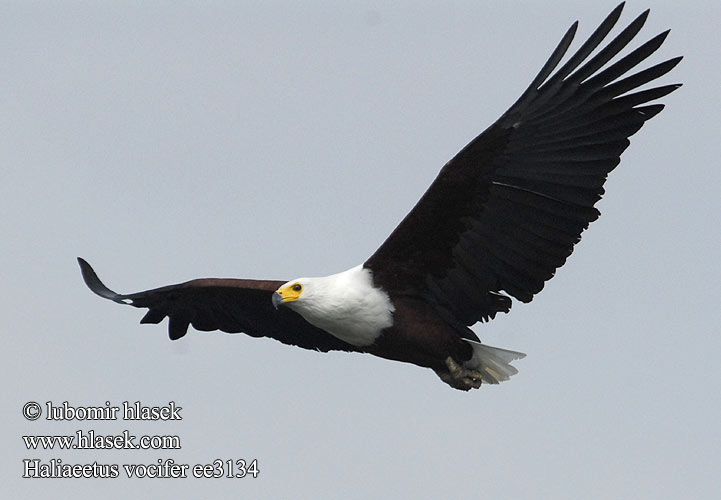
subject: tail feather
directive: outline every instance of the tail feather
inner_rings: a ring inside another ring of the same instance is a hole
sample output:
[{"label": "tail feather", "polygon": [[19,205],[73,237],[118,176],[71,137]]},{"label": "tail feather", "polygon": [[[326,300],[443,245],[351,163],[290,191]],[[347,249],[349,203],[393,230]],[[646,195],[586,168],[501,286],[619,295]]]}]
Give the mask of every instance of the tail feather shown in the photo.
[{"label": "tail feather", "polygon": [[520,359],[526,356],[524,353],[494,347],[470,340],[464,339],[473,346],[473,357],[463,365],[464,368],[475,370],[481,373],[482,382],[493,384],[497,384],[503,381],[507,380],[519,371],[509,363],[515,360]]}]

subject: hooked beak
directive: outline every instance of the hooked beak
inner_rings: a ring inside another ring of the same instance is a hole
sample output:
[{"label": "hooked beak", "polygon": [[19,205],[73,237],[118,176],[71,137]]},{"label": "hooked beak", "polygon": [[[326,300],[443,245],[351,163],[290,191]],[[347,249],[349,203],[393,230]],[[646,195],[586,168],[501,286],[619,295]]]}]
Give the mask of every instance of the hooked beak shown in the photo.
[{"label": "hooked beak", "polygon": [[276,311],[283,302],[283,298],[277,291],[273,293],[272,298],[272,303]]}]

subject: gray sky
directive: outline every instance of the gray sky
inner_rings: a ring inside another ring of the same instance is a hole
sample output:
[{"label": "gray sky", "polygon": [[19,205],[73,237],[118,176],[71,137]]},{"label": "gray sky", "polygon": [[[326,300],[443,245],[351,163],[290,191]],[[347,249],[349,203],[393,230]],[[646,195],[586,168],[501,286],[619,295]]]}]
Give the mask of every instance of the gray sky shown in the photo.
[{"label": "gray sky", "polygon": [[[172,344],[163,325],[137,325],[143,312],[98,299],[83,285],[74,257],[84,256],[113,290],[131,292],[205,276],[288,279],[337,272],[362,262],[385,239],[434,178],[439,168],[518,97],[573,20],[581,20],[576,48],[614,6],[615,2],[486,2],[347,2],[178,3],[3,2],[0,8],[0,213],[4,383],[1,469],[7,498],[38,498],[44,495],[115,498],[149,497],[402,498],[719,498],[720,384],[719,237],[719,56],[721,9],[716,1],[665,2],[630,1],[621,22],[626,23],[650,5],[652,14],[637,44],[671,26],[673,32],[653,62],[684,54],[685,59],[664,82],[683,82],[685,87],[664,99],[667,109],[634,137],[599,206],[603,216],[585,233],[573,256],[531,305],[515,303],[511,313],[475,328],[484,342],[528,353],[511,382],[467,393],[451,390],[429,370],[364,355],[316,353],[239,335],[194,332]],[[149,464],[167,458],[192,465],[220,459],[258,459],[260,475],[257,479],[118,479],[21,480],[24,458],[60,459],[65,463]],[[87,406],[139,401],[152,407],[174,401],[183,408],[181,422],[26,422],[20,410],[28,400]],[[182,450],[27,451],[20,436],[71,434],[80,429],[106,434],[180,435]]]}]

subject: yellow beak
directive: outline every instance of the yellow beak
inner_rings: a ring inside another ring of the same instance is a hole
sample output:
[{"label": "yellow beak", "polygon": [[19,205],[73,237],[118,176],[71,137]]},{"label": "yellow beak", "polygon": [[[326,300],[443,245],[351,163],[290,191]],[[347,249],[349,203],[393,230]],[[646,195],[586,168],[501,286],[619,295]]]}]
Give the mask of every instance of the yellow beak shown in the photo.
[{"label": "yellow beak", "polygon": [[272,300],[273,305],[276,309],[282,304],[287,302],[291,302],[296,300],[300,297],[302,290],[294,290],[294,287],[298,286],[297,282],[289,285],[280,288],[273,293]]}]

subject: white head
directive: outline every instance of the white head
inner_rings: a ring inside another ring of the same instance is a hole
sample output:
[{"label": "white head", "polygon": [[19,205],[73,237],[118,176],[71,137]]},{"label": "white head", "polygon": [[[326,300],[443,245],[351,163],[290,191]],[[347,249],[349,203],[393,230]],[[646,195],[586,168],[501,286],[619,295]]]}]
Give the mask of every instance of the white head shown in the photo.
[{"label": "white head", "polygon": [[290,281],[278,288],[274,293],[272,297],[272,302],[276,309],[281,305],[290,307],[295,310],[303,310],[303,305],[312,302],[314,296],[317,296],[320,289],[322,295],[323,284],[318,282],[323,278],[299,278]]},{"label": "white head", "polygon": [[275,307],[286,306],[297,312],[308,322],[353,345],[370,345],[380,333],[382,329],[392,325],[392,313],[394,308],[385,292],[373,286],[371,272],[360,265],[344,272],[324,277],[310,278],[301,278],[287,282],[274,292],[272,300]]}]

